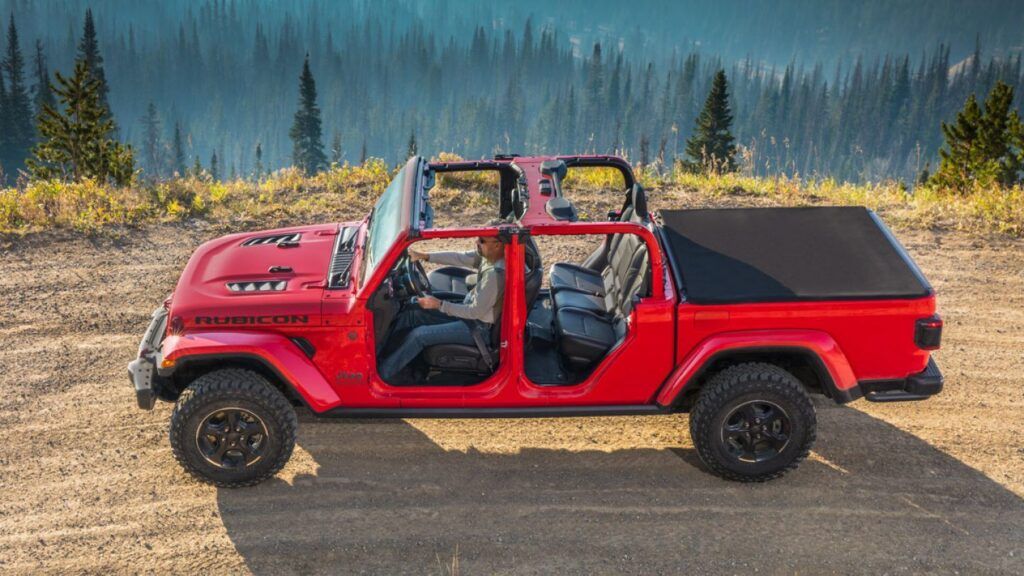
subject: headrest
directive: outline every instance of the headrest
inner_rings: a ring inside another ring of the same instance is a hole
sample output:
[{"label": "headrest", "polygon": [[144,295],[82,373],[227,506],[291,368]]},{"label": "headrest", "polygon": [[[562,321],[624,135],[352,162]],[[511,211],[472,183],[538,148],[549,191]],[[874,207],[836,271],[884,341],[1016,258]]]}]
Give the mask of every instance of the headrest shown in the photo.
[{"label": "headrest", "polygon": [[574,222],[578,220],[578,214],[574,205],[567,199],[560,196],[551,199],[546,203],[545,207],[548,214],[556,220]]},{"label": "headrest", "polygon": [[540,170],[543,175],[557,177],[559,181],[565,178],[567,171],[567,167],[564,161],[560,160],[549,160],[541,162]]},{"label": "headrest", "polygon": [[631,198],[634,215],[641,220],[645,222],[649,220],[649,216],[647,202],[646,193],[640,184],[638,183],[632,187],[632,198]]}]

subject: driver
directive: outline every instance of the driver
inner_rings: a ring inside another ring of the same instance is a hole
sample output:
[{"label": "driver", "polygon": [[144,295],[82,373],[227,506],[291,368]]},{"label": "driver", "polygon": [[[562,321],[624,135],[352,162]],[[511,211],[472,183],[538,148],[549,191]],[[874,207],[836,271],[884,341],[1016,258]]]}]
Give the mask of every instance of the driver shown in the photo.
[{"label": "driver", "polygon": [[497,237],[482,237],[477,239],[476,250],[465,252],[445,252],[423,253],[409,247],[408,254],[413,261],[425,261],[438,264],[471,267],[476,269],[478,282],[467,294],[461,303],[443,301],[428,295],[419,297],[416,301],[419,307],[407,309],[397,317],[392,328],[392,334],[411,329],[400,346],[380,363],[380,376],[389,382],[424,349],[429,346],[446,343],[473,346],[475,342],[472,330],[480,330],[487,341],[494,322],[499,321],[503,304],[504,279],[505,269],[503,244]]}]

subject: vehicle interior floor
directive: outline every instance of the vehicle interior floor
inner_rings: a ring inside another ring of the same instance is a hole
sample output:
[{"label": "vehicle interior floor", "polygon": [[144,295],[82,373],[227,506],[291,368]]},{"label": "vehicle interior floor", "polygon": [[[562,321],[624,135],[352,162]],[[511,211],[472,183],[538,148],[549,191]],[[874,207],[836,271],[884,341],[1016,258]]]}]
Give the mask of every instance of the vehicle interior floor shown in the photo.
[{"label": "vehicle interior floor", "polygon": [[570,385],[580,382],[585,376],[566,367],[558,348],[554,333],[554,312],[549,292],[544,291],[538,297],[528,317],[528,324],[524,354],[524,369],[527,376],[535,384],[551,386]]}]

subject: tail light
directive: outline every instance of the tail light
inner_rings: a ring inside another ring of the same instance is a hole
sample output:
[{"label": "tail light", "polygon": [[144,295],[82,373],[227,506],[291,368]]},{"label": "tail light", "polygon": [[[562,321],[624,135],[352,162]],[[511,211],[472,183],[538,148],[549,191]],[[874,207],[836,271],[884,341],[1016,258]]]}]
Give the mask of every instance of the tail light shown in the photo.
[{"label": "tail light", "polygon": [[917,347],[924,350],[934,350],[940,348],[943,322],[940,316],[936,314],[930,317],[917,320],[915,328],[914,340]]}]

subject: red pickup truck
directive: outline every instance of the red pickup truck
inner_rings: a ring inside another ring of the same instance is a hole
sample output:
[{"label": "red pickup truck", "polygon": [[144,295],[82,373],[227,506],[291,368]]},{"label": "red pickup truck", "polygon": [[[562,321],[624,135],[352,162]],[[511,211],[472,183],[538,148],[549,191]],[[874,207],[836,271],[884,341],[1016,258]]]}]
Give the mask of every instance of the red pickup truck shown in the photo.
[{"label": "red pickup truck", "polygon": [[[504,417],[690,413],[690,432],[700,458],[711,472],[736,481],[764,481],[784,474],[807,456],[815,438],[816,418],[810,394],[820,394],[836,402],[921,400],[941,391],[943,379],[929,352],[939,347],[942,328],[933,290],[911,259],[873,211],[856,207],[665,210],[649,215],[645,194],[625,160],[606,156],[506,157],[471,162],[433,163],[417,156],[407,161],[364,220],[229,235],[203,244],[192,256],[171,296],[156,311],[129,371],[140,408],[151,409],[157,399],[174,402],[169,441],[180,464],[198,479],[221,486],[252,485],[278,472],[289,459],[296,437],[296,405],[323,417]],[[498,238],[504,245],[505,274],[501,316],[472,345],[443,343],[425,347],[399,379],[384,381],[378,362],[406,336],[394,327],[395,317],[425,295],[460,302],[474,287],[474,270],[449,266],[428,271],[408,254],[411,246],[438,240],[469,245],[476,238]],[[435,227],[429,193],[440,175],[470,171],[495,172],[498,226]],[[568,172],[589,167],[613,168],[623,174],[622,207],[603,221],[584,222],[562,188]],[[542,262],[540,246],[590,239],[596,247],[583,262]]]}]

